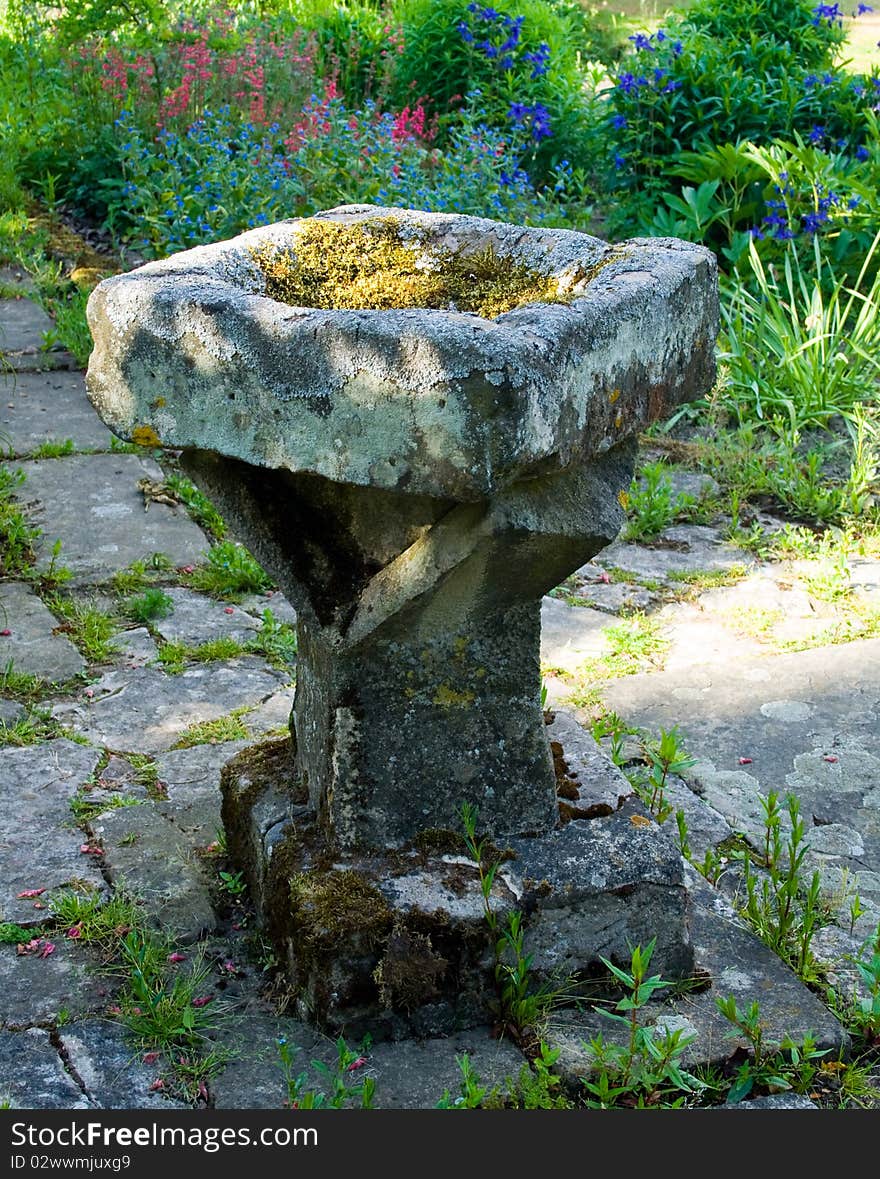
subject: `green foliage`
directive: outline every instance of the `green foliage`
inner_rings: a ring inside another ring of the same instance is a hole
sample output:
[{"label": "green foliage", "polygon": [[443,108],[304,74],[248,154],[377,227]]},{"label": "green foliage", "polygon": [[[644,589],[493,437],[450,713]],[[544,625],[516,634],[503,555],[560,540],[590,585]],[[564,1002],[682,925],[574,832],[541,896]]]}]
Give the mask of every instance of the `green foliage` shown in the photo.
[{"label": "green foliage", "polygon": [[161,618],[167,617],[173,610],[173,601],[169,595],[157,587],[149,587],[140,595],[129,598],[123,605],[124,611],[128,617],[134,621],[142,623],[149,623]]},{"label": "green foliage", "polygon": [[466,1052],[455,1058],[460,1072],[460,1091],[458,1096],[453,1098],[447,1088],[437,1105],[438,1109],[465,1109],[480,1108],[488,1094],[487,1088],[483,1086],[472,1064],[469,1054]]},{"label": "green foliage", "polygon": [[26,712],[24,716],[12,721],[0,720],[0,746],[22,747],[36,744],[62,736],[65,732],[49,711],[32,708]]},{"label": "green foliage", "polygon": [[816,1062],[828,1053],[828,1049],[818,1049],[815,1039],[809,1032],[799,1043],[787,1035],[780,1044],[768,1046],[765,1041],[759,1005],[755,1000],[745,1010],[739,1007],[733,996],[715,999],[718,1010],[734,1026],[733,1037],[743,1036],[748,1043],[752,1054],[739,1064],[727,1098],[728,1103],[735,1104],[750,1096],[762,1093],[794,1090],[801,1093],[805,1092],[815,1077],[818,1066]]},{"label": "green foliage", "polygon": [[27,930],[14,923],[6,922],[0,923],[0,945],[11,945],[28,942],[32,938],[37,935],[37,931],[30,929]]},{"label": "green foliage", "polygon": [[628,492],[627,503],[628,518],[625,530],[625,539],[634,541],[651,538],[663,531],[681,512],[694,504],[693,497],[683,494],[675,495],[667,473],[668,469],[663,461],[644,464],[639,476],[633,478]]},{"label": "green foliage", "polygon": [[311,1060],[311,1068],[322,1084],[320,1090],[310,1086],[310,1077],[308,1071],[294,1072],[294,1061],[300,1049],[281,1035],[277,1042],[287,1093],[286,1105],[292,1109],[313,1109],[372,1108],[376,1080],[366,1072],[359,1072],[366,1065],[366,1054],[369,1049],[369,1039],[363,1042],[359,1050],[352,1050],[341,1036],[336,1042],[337,1058],[332,1067],[319,1060]]},{"label": "green foliage", "polygon": [[246,891],[247,887],[241,871],[230,872],[221,870],[218,874],[221,888],[230,896],[235,897],[241,896]]},{"label": "green foliage", "polygon": [[74,931],[76,939],[85,943],[95,943],[105,948],[118,950],[121,939],[127,936],[142,920],[142,912],[132,898],[118,891],[107,897],[100,893],[80,893],[64,889],[51,894],[52,919],[59,929]]},{"label": "green foliage", "polygon": [[669,774],[678,775],[696,763],[696,759],[687,754],[680,742],[680,735],[676,725],[669,730],[661,728],[659,739],[643,742],[644,755],[650,767],[647,777],[639,776],[636,780],[636,785],[641,797],[658,822],[664,822],[673,811],[667,800],[665,792]]},{"label": "green foliage", "polygon": [[812,938],[829,919],[827,904],[822,896],[820,873],[815,871],[808,882],[803,875],[804,861],[809,848],[797,797],[793,794],[786,797],[787,824],[782,823],[784,817],[778,793],[771,791],[761,801],[764,817],[764,841],[760,859],[762,872],[758,872],[748,855],[743,859],[745,898],[739,909],[762,940],[791,966],[805,981],[816,981],[820,974],[820,967],[812,950]]},{"label": "green foliage", "polygon": [[168,961],[168,946],[137,927],[123,936],[120,946],[121,958],[127,974],[125,987],[119,1002],[121,1020],[141,1045],[163,1049],[194,1048],[202,1044],[207,1033],[215,1027],[218,1016],[223,1009],[219,1001],[204,1002],[209,996],[202,994],[210,979],[211,971],[200,954],[182,970],[170,969]]},{"label": "green foliage", "polygon": [[740,280],[732,282],[722,307],[724,335],[721,340],[720,361],[727,367],[721,403],[730,408],[739,421],[784,419],[791,434],[810,425],[825,426],[834,414],[850,419],[880,376],[880,272],[865,286],[867,273],[880,242],[880,233],[876,234],[852,288],[842,285],[822,253],[818,237],[812,239],[812,266],[807,270],[795,245],[788,246],[781,276],[765,268],[753,244],[748,254],[757,293]]},{"label": "green foliage", "polygon": [[860,984],[855,986],[849,996],[841,996],[835,990],[830,991],[831,1006],[845,1023],[858,1037],[866,1047],[873,1049],[880,1045],[880,925],[878,925],[872,937],[865,942],[854,962]]},{"label": "green foliage", "polygon": [[207,532],[214,541],[222,541],[227,531],[225,522],[209,499],[185,477],[177,473],[170,473],[165,480],[165,484],[171,494],[185,505],[195,522]]},{"label": "green foliage", "polygon": [[288,624],[277,621],[271,609],[267,607],[261,615],[262,624],[254,638],[247,643],[247,650],[267,657],[274,665],[291,665],[295,663],[297,651],[297,635],[295,629]]},{"label": "green foliage", "polygon": [[242,718],[247,709],[239,709],[217,719],[193,723],[185,730],[173,745],[172,749],[182,749],[204,744],[209,744],[248,739],[249,732]]},{"label": "green foliage", "polygon": [[606,959],[600,959],[624,990],[611,1011],[597,1008],[603,1016],[626,1028],[625,1043],[607,1042],[601,1033],[587,1044],[591,1059],[590,1073],[583,1081],[586,1104],[594,1108],[667,1106],[679,1107],[700,1093],[704,1085],[697,1077],[684,1069],[681,1063],[681,1055],[695,1037],[684,1035],[683,1030],[645,1026],[640,1021],[640,1013],[658,991],[669,987],[670,983],[659,975],[649,975],[648,971],[657,939],[652,939],[644,948],[637,946],[632,949],[629,970],[622,969]]},{"label": "green foliage", "polygon": [[226,599],[234,599],[248,593],[261,593],[272,586],[270,578],[243,546],[230,541],[222,541],[209,549],[207,565],[198,566],[188,578],[192,586],[213,596]]},{"label": "green foliage", "polygon": [[112,616],[93,603],[63,596],[56,593],[44,599],[47,606],[55,615],[63,620],[63,629],[90,662],[106,662],[112,657],[114,649],[111,641],[118,631]]},{"label": "green foliage", "polygon": [[28,523],[14,495],[25,482],[24,471],[0,466],[0,576],[28,575],[32,568],[35,555],[34,546],[40,534],[39,530]]}]

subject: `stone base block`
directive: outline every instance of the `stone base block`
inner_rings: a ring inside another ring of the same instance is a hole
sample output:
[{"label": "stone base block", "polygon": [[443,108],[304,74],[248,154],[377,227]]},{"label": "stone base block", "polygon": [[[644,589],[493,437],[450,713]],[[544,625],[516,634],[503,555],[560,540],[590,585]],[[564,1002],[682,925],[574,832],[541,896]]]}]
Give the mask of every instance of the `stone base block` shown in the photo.
[{"label": "stone base block", "polygon": [[[328,851],[304,792],[290,800],[291,741],[284,740],[245,750],[227,763],[222,775],[223,815],[230,855],[245,873],[264,929],[274,944],[296,998],[297,1013],[333,1033],[356,1036],[368,1031],[376,1038],[445,1034],[498,1017],[494,938],[487,923],[477,864],[467,856],[461,832],[437,829],[423,831],[410,845],[392,851],[357,854]],[[657,939],[652,966],[673,982],[692,975],[688,901],[681,858],[670,835],[648,817],[637,799],[629,797],[611,815],[563,822],[550,834],[490,847],[487,855],[500,860],[489,901],[501,927],[515,909],[524,913],[524,953],[531,954],[534,982],[592,979],[603,973],[602,957],[627,966],[632,946]]]}]

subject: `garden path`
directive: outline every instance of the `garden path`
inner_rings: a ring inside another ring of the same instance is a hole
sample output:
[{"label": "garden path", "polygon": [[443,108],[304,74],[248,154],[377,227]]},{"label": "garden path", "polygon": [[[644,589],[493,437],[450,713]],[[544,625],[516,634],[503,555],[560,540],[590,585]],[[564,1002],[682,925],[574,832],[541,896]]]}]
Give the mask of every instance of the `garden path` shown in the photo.
[{"label": "garden path", "polygon": [[[122,450],[94,417],[72,357],[51,345],[51,323],[23,285],[20,298],[0,301],[0,425],[9,472],[24,472],[14,493],[41,534],[35,545],[36,574],[0,579],[0,718],[8,741],[0,753],[0,920],[33,932],[31,942],[0,944],[0,1098],[23,1108],[122,1108],[206,1103],[219,1108],[279,1108],[287,1093],[278,1055],[278,1037],[302,1048],[295,1072],[310,1059],[335,1060],[335,1045],[280,1010],[267,995],[268,969],[241,899],[218,879],[219,775],[223,763],[252,739],[284,728],[292,700],[291,669],[244,645],[260,631],[268,605],[279,623],[294,618],[280,594],[251,595],[234,604],[212,600],[187,585],[186,571],[203,559],[211,542],[180,504],[151,498],[166,477],[153,456]],[[818,949],[838,974],[880,915],[880,639],[825,645],[820,631],[848,616],[844,607],[813,599],[796,568],[763,563],[734,550],[707,524],[672,528],[652,546],[618,542],[544,601],[543,656],[551,705],[578,694],[585,660],[601,659],[618,614],[634,607],[655,611],[669,645],[644,642],[640,674],[607,682],[601,694],[624,722],[651,730],[678,724],[698,763],[669,786],[671,801],[686,813],[696,855],[756,828],[759,790],[795,791],[810,829],[811,860],[837,895],[846,873],[858,873],[865,912],[852,930],[845,905],[820,935]],[[218,1014],[212,1040],[229,1054],[225,1065],[185,1083],[160,1055],[135,1051],[114,1014],[120,973],[68,930],[41,933],[56,889],[124,889],[142,896],[149,914],[175,935],[185,970],[201,945],[209,971],[205,996]],[[376,1077],[379,1106],[433,1107],[445,1089],[458,1090],[457,1056],[466,1051],[485,1085],[518,1073],[524,1057],[513,1045],[478,1027],[444,1040],[373,1045],[364,1066]],[[166,617],[120,628],[98,660],[48,591],[61,564],[72,574],[60,589],[81,604],[119,612],[118,575],[139,560],[159,580],[173,607]],[[726,902],[695,877],[695,942],[752,968],[766,983],[780,969],[788,1005],[777,1015],[840,1043],[838,1026],[784,967],[744,937],[729,908],[725,944],[707,930],[705,914]],[[240,648],[222,659],[185,662],[178,673],[157,661],[157,640],[196,645],[232,638]],[[880,599],[880,562],[865,560],[853,565],[851,593]],[[580,1030],[561,1023],[554,1034],[570,1072],[577,1075]],[[734,584],[705,588],[681,578],[742,566],[729,575]],[[768,643],[794,639],[820,644],[802,652],[768,653]],[[730,895],[737,879],[733,865],[720,882]],[[637,760],[641,748],[631,740],[623,755]],[[167,566],[153,568],[153,553],[165,553]],[[4,271],[7,286],[21,278]]]}]

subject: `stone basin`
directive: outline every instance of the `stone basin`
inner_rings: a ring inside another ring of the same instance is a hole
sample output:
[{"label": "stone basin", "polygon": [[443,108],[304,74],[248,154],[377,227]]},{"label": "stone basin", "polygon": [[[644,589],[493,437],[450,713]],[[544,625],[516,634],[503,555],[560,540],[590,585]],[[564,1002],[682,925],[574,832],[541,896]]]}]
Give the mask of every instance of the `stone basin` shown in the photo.
[{"label": "stone basin", "polygon": [[[711,388],[718,314],[715,259],[708,250],[671,239],[639,239],[612,246],[582,233],[510,225],[471,217],[348,205],[307,220],[281,222],[108,279],[91,296],[88,313],[95,344],[87,376],[89,395],[104,423],[123,439],[172,448],[297,607],[299,644],[290,789],[304,786],[328,847],[341,851],[398,848],[426,829],[459,829],[462,802],[477,807],[482,829],[501,838],[547,834],[559,823],[555,782],[540,700],[540,597],[616,537],[633,468],[636,434],[650,422]],[[524,267],[555,282],[560,301],[531,302],[489,318],[451,306],[372,309],[293,306],[269,297],[261,250],[284,250],[294,259],[304,226],[330,221],[369,232],[391,219],[401,239],[435,265],[488,250],[513,272]]]}]

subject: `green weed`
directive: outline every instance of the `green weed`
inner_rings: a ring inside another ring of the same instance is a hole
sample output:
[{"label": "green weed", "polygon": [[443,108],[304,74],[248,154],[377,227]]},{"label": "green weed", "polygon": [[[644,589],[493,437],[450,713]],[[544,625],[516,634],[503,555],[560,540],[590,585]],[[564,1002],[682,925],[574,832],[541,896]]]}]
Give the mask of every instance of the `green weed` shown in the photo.
[{"label": "green weed", "polygon": [[246,594],[263,592],[272,586],[270,578],[243,546],[230,541],[223,541],[210,548],[207,565],[198,566],[188,577],[189,585],[210,595],[225,599],[234,599]]},{"label": "green weed", "polygon": [[242,718],[247,713],[247,709],[237,709],[230,713],[214,720],[198,722],[188,727],[171,747],[175,749],[182,749],[204,744],[214,744],[223,742],[247,739],[250,734]]}]

